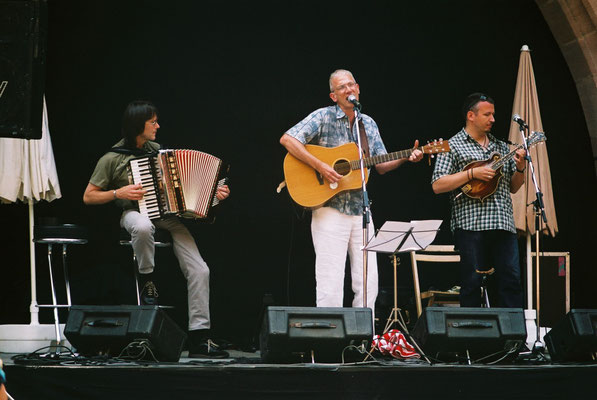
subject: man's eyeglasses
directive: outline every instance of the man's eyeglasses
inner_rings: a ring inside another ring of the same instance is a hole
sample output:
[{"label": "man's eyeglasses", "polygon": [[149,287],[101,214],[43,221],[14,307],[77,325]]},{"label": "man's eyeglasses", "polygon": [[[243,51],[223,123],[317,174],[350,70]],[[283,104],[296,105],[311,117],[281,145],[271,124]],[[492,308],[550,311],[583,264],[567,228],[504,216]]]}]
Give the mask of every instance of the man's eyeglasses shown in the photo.
[{"label": "man's eyeglasses", "polygon": [[334,89],[334,91],[343,92],[347,90],[348,89],[353,89],[357,86],[356,82],[349,82],[349,83],[339,86]]}]

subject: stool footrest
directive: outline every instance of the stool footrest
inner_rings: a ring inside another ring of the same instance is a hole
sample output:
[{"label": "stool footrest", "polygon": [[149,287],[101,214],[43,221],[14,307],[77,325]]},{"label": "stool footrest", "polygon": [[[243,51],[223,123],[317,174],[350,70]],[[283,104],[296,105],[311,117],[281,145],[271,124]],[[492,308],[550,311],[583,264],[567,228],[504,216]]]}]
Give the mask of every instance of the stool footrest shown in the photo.
[{"label": "stool footrest", "polygon": [[70,305],[39,305],[39,304],[35,306],[39,308],[68,308],[72,306]]}]

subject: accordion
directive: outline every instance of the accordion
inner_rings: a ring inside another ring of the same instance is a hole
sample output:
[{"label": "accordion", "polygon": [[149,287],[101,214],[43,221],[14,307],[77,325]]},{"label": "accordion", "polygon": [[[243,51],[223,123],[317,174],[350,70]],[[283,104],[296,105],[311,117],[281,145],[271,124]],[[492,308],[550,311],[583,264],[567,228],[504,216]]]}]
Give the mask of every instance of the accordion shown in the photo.
[{"label": "accordion", "polygon": [[193,150],[159,150],[157,154],[131,159],[127,167],[129,182],[133,184],[141,184],[147,191],[142,200],[138,201],[139,211],[142,215],[146,215],[150,220],[160,219],[172,215],[197,219],[207,219],[212,217],[211,212],[212,208],[219,203],[215,195],[217,188],[227,183],[227,177],[223,177],[224,171],[222,160],[206,153]]}]

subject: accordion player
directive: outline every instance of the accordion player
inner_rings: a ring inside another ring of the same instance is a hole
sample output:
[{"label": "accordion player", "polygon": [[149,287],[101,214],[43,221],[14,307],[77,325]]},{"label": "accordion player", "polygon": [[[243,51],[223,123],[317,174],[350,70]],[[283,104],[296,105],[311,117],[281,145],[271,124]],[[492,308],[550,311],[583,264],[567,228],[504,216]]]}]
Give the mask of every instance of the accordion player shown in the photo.
[{"label": "accordion player", "polygon": [[139,212],[152,220],[160,219],[172,215],[195,219],[203,220],[212,219],[212,208],[217,205],[219,201],[215,195],[217,188],[226,184],[228,178],[223,176],[227,169],[223,167],[223,160],[201,151],[182,149],[178,150],[166,149],[159,150],[157,154],[130,159],[127,169],[130,183],[135,184],[141,184],[146,192],[143,198],[138,201]]}]

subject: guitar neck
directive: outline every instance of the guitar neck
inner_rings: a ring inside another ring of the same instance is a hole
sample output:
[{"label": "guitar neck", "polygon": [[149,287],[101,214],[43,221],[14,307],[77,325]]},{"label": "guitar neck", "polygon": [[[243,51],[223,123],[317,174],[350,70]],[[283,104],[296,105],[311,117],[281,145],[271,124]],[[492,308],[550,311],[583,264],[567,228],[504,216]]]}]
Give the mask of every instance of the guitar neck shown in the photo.
[{"label": "guitar neck", "polygon": [[[386,154],[369,157],[364,158],[363,160],[365,167],[369,167],[385,162],[408,158],[415,149],[413,148],[410,149],[402,150]],[[360,160],[354,160],[349,162],[352,170],[360,169]],[[422,147],[418,147],[417,149],[422,151]]]}]

